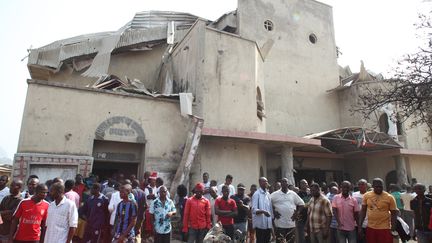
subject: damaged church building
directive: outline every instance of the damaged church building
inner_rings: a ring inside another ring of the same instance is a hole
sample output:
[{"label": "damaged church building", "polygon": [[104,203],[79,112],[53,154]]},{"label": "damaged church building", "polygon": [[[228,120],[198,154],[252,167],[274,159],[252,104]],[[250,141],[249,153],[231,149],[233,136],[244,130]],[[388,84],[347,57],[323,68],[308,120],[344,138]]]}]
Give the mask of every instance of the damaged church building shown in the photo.
[{"label": "damaged church building", "polygon": [[30,51],[28,65],[30,75],[17,153],[14,157],[13,176],[24,179],[35,173],[44,181],[59,176],[65,179],[72,178],[78,173],[86,177],[92,173],[106,178],[116,173],[135,174],[142,179],[145,171],[157,171],[172,191],[179,184],[197,183],[203,172],[209,172],[210,178],[222,183],[228,173],[234,176],[234,183],[255,184],[260,176],[266,176],[271,183],[285,176],[293,183],[305,178],[316,182],[384,178],[386,183],[409,183],[415,180],[431,185],[432,151],[431,137],[426,129],[393,122],[395,107],[390,105],[376,112],[376,117],[366,121],[350,111],[364,88],[382,82],[378,75],[371,74],[362,66],[360,73],[351,73],[348,68],[340,68],[338,64],[331,6],[313,0],[283,1],[257,0],[238,0],[238,9],[225,14],[215,21],[180,12],[150,11],[138,12],[130,22],[116,31],[84,35],[56,41],[50,44]]}]

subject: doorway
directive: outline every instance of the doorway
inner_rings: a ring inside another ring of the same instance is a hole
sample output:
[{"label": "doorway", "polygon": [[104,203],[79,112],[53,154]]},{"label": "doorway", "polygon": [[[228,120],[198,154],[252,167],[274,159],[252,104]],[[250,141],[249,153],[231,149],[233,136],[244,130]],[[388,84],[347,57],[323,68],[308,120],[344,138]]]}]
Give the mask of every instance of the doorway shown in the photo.
[{"label": "doorway", "polygon": [[93,174],[98,175],[100,179],[104,179],[111,178],[115,174],[122,173],[128,179],[132,174],[140,178],[144,167],[144,155],[145,144],[136,143],[122,142],[99,140],[94,140],[93,153],[94,161],[92,171]]}]

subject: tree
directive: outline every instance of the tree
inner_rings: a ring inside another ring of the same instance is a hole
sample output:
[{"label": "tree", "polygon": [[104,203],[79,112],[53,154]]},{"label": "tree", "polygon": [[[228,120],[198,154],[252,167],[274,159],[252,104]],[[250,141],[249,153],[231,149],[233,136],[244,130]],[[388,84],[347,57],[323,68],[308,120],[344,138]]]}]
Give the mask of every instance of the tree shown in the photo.
[{"label": "tree", "polygon": [[364,118],[369,118],[371,114],[390,103],[396,105],[397,119],[401,121],[406,121],[409,117],[412,122],[411,126],[427,125],[432,131],[432,21],[429,15],[421,15],[419,17],[419,22],[416,26],[421,35],[427,38],[425,47],[420,47],[416,53],[405,55],[398,63],[391,78],[383,81],[376,85],[366,87],[364,93],[360,95],[359,104],[352,111],[361,113]]}]

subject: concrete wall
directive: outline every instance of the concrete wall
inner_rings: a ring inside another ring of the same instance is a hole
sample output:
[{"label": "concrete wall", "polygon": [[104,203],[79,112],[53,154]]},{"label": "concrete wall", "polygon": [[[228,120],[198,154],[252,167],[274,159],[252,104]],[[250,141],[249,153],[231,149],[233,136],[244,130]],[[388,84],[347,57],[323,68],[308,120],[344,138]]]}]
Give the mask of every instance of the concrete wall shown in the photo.
[{"label": "concrete wall", "polygon": [[367,159],[367,165],[368,173],[367,171],[368,178],[364,178],[367,179],[369,183],[370,182],[375,178],[379,177],[385,181],[386,175],[391,171],[396,169],[395,164],[394,158],[392,157],[378,157],[376,158],[370,157],[368,158]]},{"label": "concrete wall", "polygon": [[414,127],[411,128],[410,125],[411,119],[408,119],[405,123],[405,140],[406,148],[410,149],[423,150],[432,150],[432,138],[430,130],[426,125],[422,125]]},{"label": "concrete wall", "polygon": [[432,184],[432,179],[431,175],[432,167],[432,158],[428,157],[420,156],[410,156],[409,159],[409,165],[411,173],[411,177],[417,179],[417,182],[421,183],[427,186]]},{"label": "concrete wall", "polygon": [[[298,135],[327,130],[340,127],[337,94],[325,92],[335,87],[339,84],[332,14],[332,9],[327,5],[314,1],[281,1],[259,0],[255,1],[239,0],[238,12],[240,36],[252,40],[256,40],[265,59],[263,67],[264,73],[266,114],[267,112],[266,128],[267,132],[272,133]],[[271,20],[274,25],[273,31],[267,31],[264,27],[265,20]],[[317,42],[313,45],[309,40],[309,34],[316,34]]]},{"label": "concrete wall", "polygon": [[98,92],[30,83],[28,89],[21,129],[18,149],[18,153],[28,152],[37,153],[84,155],[91,156],[96,130],[100,124],[110,117],[119,116],[128,117],[138,123],[144,130],[146,142],[145,147],[145,153],[149,167],[153,164],[158,164],[163,161],[169,161],[173,162],[172,158],[184,143],[186,139],[187,121],[179,115],[179,103],[174,101],[165,101],[153,99],[112,94],[103,91]]},{"label": "concrete wall", "polygon": [[251,184],[257,184],[259,176],[260,156],[260,149],[258,145],[238,142],[221,141],[211,140],[201,140],[201,144],[199,149],[200,157],[200,168],[201,166],[200,174],[193,177],[192,181],[201,181],[201,174],[208,171],[211,180],[217,180],[219,184],[224,182],[226,174],[230,174],[234,177],[233,182],[234,187],[239,183],[243,183],[248,189]]},{"label": "concrete wall", "polygon": [[257,86],[261,91],[261,97],[265,98],[265,89],[262,77],[262,60],[254,42],[243,39],[231,34],[222,32],[206,27],[204,22],[198,21],[185,38],[176,48],[172,55],[174,85],[184,91],[194,93],[195,99],[194,114],[204,118],[206,127],[234,130],[251,131],[264,131],[264,122],[257,117]]}]

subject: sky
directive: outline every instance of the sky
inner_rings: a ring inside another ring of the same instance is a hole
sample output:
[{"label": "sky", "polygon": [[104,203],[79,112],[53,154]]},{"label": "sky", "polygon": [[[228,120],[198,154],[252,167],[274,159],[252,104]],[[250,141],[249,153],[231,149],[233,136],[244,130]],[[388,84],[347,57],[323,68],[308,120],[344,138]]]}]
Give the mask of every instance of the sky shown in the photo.
[{"label": "sky", "polygon": [[[3,33],[0,39],[0,75],[2,75],[0,93],[0,158],[5,157],[11,158],[16,153],[27,88],[26,80],[30,77],[27,67],[27,50],[31,48],[37,48],[58,40],[84,34],[117,30],[131,20],[136,12],[151,10],[177,11],[190,13],[211,20],[215,20],[223,14],[236,9],[237,0],[128,0],[76,0],[72,1],[50,0],[16,0],[12,1],[0,1],[0,29]],[[360,68],[360,60],[364,61],[366,68],[376,73],[386,74],[393,67],[403,54],[415,51],[420,43],[415,37],[415,29],[413,25],[417,20],[418,13],[424,13],[431,9],[432,4],[431,0],[321,0],[333,7],[333,14],[336,43],[342,53],[338,60],[341,66],[349,65],[354,73]]]}]

